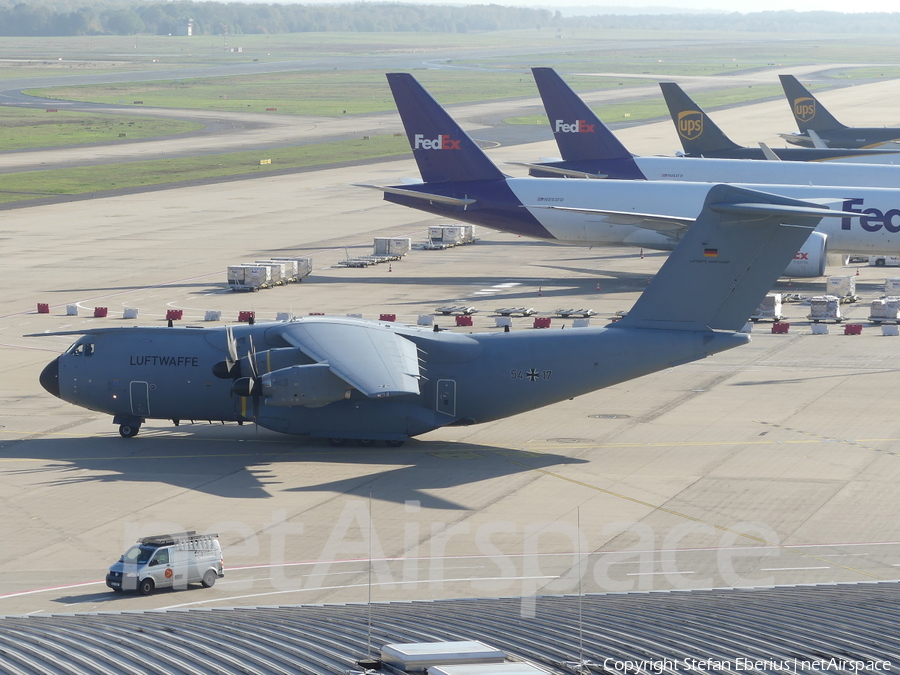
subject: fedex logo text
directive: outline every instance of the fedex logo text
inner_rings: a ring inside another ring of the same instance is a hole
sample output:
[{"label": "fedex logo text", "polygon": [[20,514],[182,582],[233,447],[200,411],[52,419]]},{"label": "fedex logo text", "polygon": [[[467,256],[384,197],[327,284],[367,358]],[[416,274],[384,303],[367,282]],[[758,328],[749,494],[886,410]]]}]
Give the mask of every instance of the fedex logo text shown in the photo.
[{"label": "fedex logo text", "polygon": [[595,128],[595,124],[588,124],[583,120],[577,120],[573,123],[566,123],[562,120],[555,120],[554,129],[554,133],[594,133]]},{"label": "fedex logo text", "polygon": [[[863,199],[845,199],[841,210],[849,212],[863,214],[859,218],[860,226],[867,232],[877,232],[883,228],[889,233],[900,233],[900,209],[890,209],[886,213],[876,208],[870,208],[863,210],[854,207],[863,205]],[[851,230],[851,218],[842,218],[842,230]]]},{"label": "fedex logo text", "polygon": [[438,150],[461,150],[460,146],[461,140],[453,140],[447,135],[440,135],[434,139],[426,139],[423,134],[416,134],[414,137],[414,144],[413,149]]}]

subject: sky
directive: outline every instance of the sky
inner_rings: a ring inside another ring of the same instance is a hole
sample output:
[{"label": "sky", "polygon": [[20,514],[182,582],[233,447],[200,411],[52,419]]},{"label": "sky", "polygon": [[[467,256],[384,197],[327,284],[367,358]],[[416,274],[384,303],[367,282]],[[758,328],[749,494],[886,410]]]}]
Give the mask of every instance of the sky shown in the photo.
[{"label": "sky", "polygon": [[[857,0],[851,4],[844,0],[755,0],[742,2],[733,0],[613,0],[602,3],[589,3],[582,0],[399,0],[417,4],[492,4],[565,10],[563,15],[592,15],[608,13],[625,14],[643,14],[676,13],[680,11],[749,12],[791,10],[800,11],[869,12],[897,12],[900,6],[897,0]],[[322,3],[345,2],[355,0],[256,0],[268,2],[311,2]],[[388,0],[370,0],[375,2]]]},{"label": "sky", "polygon": [[[543,7],[554,9],[561,7],[574,8],[580,5],[585,8],[585,14],[614,13],[661,13],[660,8],[669,8],[674,11],[681,9],[694,11],[749,12],[791,10],[801,11],[868,12],[897,12],[900,7],[895,0],[857,0],[850,5],[844,0],[754,0],[750,2],[736,2],[732,0],[673,0],[633,1],[625,0],[600,4],[591,4],[569,0],[495,0],[496,4],[535,7]],[[605,7],[610,7],[611,11],[599,11]]]}]

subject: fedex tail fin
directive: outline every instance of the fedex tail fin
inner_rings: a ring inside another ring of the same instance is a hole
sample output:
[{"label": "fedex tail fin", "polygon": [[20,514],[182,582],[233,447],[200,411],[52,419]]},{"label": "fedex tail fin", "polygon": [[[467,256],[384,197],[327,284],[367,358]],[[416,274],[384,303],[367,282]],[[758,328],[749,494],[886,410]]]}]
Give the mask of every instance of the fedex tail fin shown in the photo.
[{"label": "fedex tail fin", "polygon": [[680,140],[686,154],[696,156],[719,151],[737,149],[741,147],[726,136],[708,116],[683,90],[680,86],[673,82],[659,82],[661,89]]},{"label": "fedex tail fin", "polygon": [[501,179],[506,177],[478,146],[420,84],[412,75],[405,73],[388,73],[387,78],[423,180],[427,183],[454,181],[486,180]]},{"label": "fedex tail fin", "polygon": [[805,134],[810,130],[820,133],[847,127],[837,121],[819,101],[792,75],[779,75],[783,89],[790,105],[792,113],[800,131]]},{"label": "fedex tail fin", "polygon": [[567,161],[621,159],[630,159],[634,157],[584,102],[561,78],[553,68],[537,67],[532,69],[535,81],[540,93],[550,124],[563,159]]},{"label": "fedex tail fin", "polygon": [[737,331],[742,328],[823,216],[841,213],[811,203],[728,185],[714,185],[709,191],[701,213],[626,317],[614,325],[626,328],[693,330],[713,329]]}]

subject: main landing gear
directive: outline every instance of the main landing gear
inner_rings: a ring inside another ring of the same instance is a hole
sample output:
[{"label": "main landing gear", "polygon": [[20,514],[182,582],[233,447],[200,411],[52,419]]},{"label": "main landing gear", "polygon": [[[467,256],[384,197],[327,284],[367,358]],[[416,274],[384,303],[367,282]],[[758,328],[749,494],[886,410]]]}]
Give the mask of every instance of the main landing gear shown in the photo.
[{"label": "main landing gear", "polygon": [[127,438],[131,438],[135,436],[139,433],[140,428],[140,424],[121,424],[119,427],[119,432],[122,437]]}]

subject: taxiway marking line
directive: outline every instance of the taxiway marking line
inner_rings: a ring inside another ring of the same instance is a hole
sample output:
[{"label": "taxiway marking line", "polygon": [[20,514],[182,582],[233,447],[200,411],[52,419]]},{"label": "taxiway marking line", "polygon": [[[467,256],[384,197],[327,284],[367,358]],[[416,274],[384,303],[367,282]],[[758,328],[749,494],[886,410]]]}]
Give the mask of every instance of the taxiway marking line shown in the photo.
[{"label": "taxiway marking line", "polygon": [[772,568],[760,568],[761,571],[784,571],[807,570],[830,569],[832,568],[829,566],[811,566],[807,567],[794,567]]},{"label": "taxiway marking line", "polygon": [[[791,547],[759,537],[735,530],[718,524],[642,500],[609,490],[553,472],[508,459],[509,462],[555,478],[575,484],[620,499],[634,503],[681,518],[709,526],[715,529],[753,540],[765,545],[776,547],[781,550],[792,551]],[[880,580],[887,580],[878,575],[825,559],[815,555],[801,551],[795,551],[799,554],[811,559],[845,569],[845,570]]]}]

